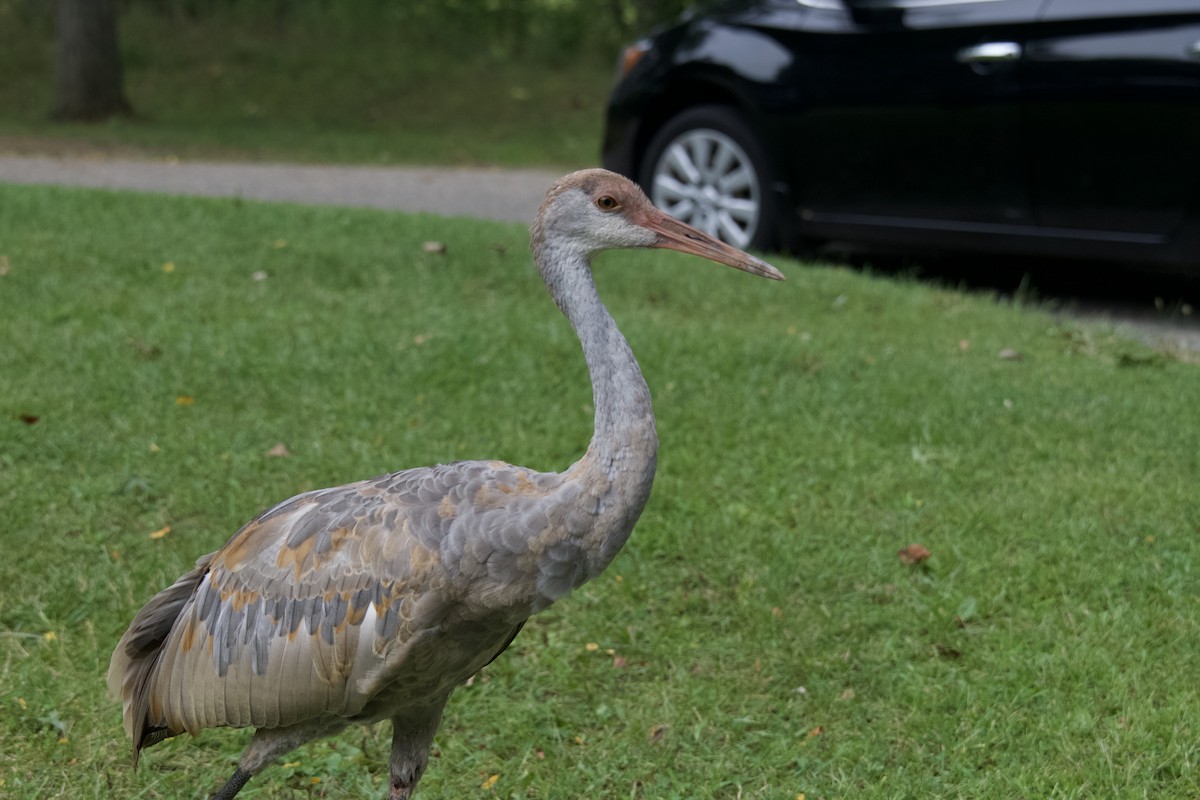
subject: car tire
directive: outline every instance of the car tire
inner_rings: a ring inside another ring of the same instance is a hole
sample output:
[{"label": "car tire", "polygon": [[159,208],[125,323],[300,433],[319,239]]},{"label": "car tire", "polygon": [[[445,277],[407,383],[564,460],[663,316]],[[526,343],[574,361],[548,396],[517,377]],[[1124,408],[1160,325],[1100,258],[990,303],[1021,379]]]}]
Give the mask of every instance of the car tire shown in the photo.
[{"label": "car tire", "polygon": [[683,221],[742,249],[770,249],[777,241],[777,199],[770,190],[771,179],[763,149],[749,126],[735,110],[727,106],[705,105],[691,108],[670,119],[653,137],[642,161],[639,182],[655,205]]}]

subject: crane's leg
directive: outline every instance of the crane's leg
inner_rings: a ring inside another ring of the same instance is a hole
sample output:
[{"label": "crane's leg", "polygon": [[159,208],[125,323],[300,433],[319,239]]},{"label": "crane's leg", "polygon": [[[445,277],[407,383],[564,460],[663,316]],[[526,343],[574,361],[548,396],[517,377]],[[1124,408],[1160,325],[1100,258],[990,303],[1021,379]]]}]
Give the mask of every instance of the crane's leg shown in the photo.
[{"label": "crane's leg", "polygon": [[290,751],[316,737],[330,734],[345,726],[344,720],[332,723],[328,721],[313,721],[282,728],[257,729],[250,743],[243,752],[237,768],[221,789],[210,800],[232,800],[251,778],[279,756]]},{"label": "crane's leg", "polygon": [[441,718],[442,709],[446,698],[434,707],[415,714],[411,712],[393,718],[393,740],[390,764],[390,778],[388,800],[409,800],[427,765],[430,749]]},{"label": "crane's leg", "polygon": [[222,788],[217,793],[212,796],[211,800],[232,800],[248,781],[252,776],[252,774],[238,767]]}]

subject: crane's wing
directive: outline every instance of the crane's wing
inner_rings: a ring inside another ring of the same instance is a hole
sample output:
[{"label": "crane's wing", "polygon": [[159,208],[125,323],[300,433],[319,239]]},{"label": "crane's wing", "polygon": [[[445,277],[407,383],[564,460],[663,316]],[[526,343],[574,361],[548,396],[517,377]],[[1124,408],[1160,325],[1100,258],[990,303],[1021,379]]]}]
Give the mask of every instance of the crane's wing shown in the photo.
[{"label": "crane's wing", "polygon": [[404,677],[423,691],[438,691],[441,681],[461,681],[497,654],[527,615],[585,580],[577,548],[554,545],[547,533],[565,524],[582,532],[587,520],[564,519],[562,511],[578,488],[555,475],[531,472],[498,462],[460,462],[401,472],[350,485],[298,495],[263,513],[141,609],[115,651],[109,669],[109,692],[123,701],[126,728],[138,749],[175,733],[219,726],[277,727],[323,715],[355,717],[375,694],[394,680],[416,643],[457,626],[471,630],[468,638],[440,648],[441,656],[405,666]]}]

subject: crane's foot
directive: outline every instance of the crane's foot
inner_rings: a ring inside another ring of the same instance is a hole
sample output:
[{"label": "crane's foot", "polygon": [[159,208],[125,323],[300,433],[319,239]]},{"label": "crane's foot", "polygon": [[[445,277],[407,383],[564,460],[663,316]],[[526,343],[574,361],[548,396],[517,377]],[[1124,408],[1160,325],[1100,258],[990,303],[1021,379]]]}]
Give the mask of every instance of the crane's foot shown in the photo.
[{"label": "crane's foot", "polygon": [[216,794],[212,796],[211,800],[232,800],[245,785],[253,774],[238,767],[223,787]]},{"label": "crane's foot", "polygon": [[389,784],[389,789],[388,800],[409,800],[415,790],[419,775],[407,779],[399,777],[393,774]]}]

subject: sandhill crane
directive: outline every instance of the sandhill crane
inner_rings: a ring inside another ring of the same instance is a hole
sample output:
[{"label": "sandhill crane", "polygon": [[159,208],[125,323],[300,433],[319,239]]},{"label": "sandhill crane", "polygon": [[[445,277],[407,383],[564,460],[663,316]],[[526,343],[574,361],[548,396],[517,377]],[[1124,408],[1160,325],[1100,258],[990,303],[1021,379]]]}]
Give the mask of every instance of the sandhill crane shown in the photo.
[{"label": "sandhill crane", "polygon": [[671,248],[773,279],[784,278],[775,268],[655,210],[635,183],[595,168],[570,174],[551,187],[531,229],[531,247],[542,279],[581,341],[594,392],[594,434],[586,454],[562,473],[544,473],[496,461],[467,461],[400,471],[360,482],[298,495],[264,512],[145,605],[122,637],[110,661],[109,692],[122,702],[125,729],[132,739],[135,766],[140,750],[176,734],[223,726],[257,728],[234,773],[214,797],[228,800],[273,759],[316,737],[328,736],[350,724],[392,720],[389,799],[409,799],[426,766],[432,740],[451,692],[507,648],[527,618],[602,572],[624,545],[648,498],[656,465],[657,439],[648,388],[632,353],[595,289],[589,260],[595,252],[616,248]]}]

